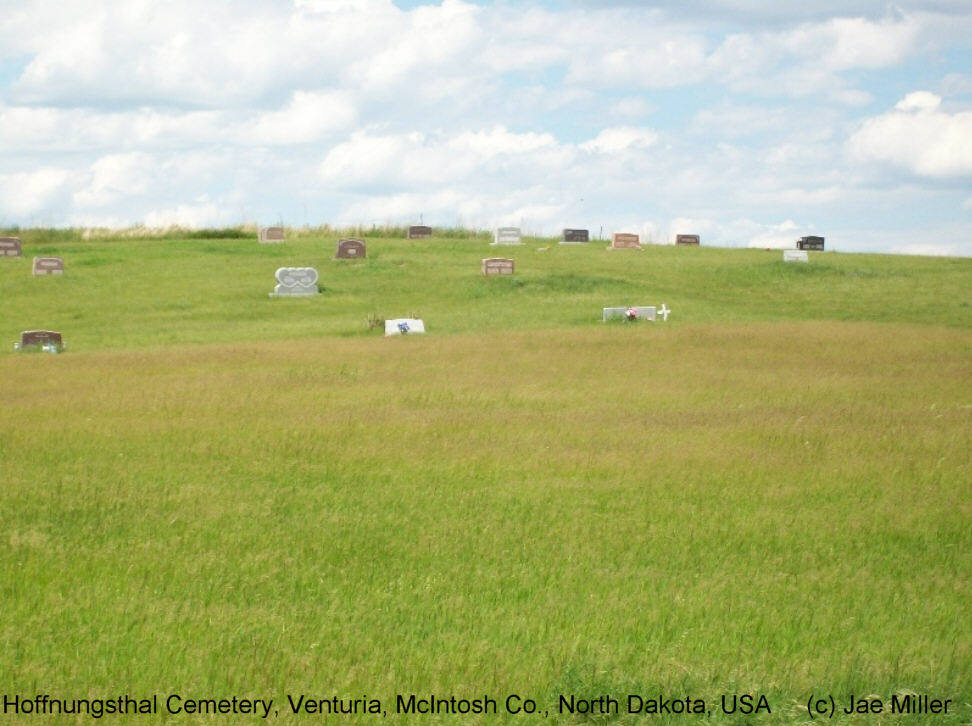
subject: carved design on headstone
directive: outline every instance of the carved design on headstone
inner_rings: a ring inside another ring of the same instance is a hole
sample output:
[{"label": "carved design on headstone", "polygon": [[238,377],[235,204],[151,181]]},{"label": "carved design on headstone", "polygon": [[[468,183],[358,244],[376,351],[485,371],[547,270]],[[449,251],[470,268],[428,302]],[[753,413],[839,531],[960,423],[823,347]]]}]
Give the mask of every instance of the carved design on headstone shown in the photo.
[{"label": "carved design on headstone", "polygon": [[337,245],[336,258],[343,259],[357,259],[366,257],[366,247],[364,241],[356,238],[346,238],[339,241]]},{"label": "carved design on headstone", "polygon": [[558,244],[585,243],[589,241],[589,230],[585,229],[568,229],[564,228],[562,234],[562,241]]},{"label": "carved design on headstone", "polygon": [[277,284],[271,296],[302,296],[315,295],[319,292],[317,286],[318,274],[315,268],[309,267],[282,267],[276,271],[275,276]]},{"label": "carved design on headstone", "polygon": [[32,274],[38,276],[56,274],[63,274],[64,270],[64,266],[63,259],[59,257],[33,257]]},{"label": "carved design on headstone", "polygon": [[283,226],[260,227],[259,236],[259,242],[264,243],[273,243],[285,241],[285,234]]},{"label": "carved design on headstone", "polygon": [[607,249],[642,249],[640,245],[640,238],[638,234],[622,233],[616,233],[612,235],[611,246]]},{"label": "carved design on headstone", "polygon": [[494,234],[494,241],[491,245],[517,245],[522,244],[521,235],[521,231],[519,227],[498,227]]},{"label": "carved design on headstone", "polygon": [[390,336],[419,334],[425,333],[424,320],[415,318],[402,318],[398,319],[385,319],[385,337]]},{"label": "carved design on headstone", "polygon": [[676,234],[676,245],[693,245],[697,246],[700,245],[700,239],[699,235],[689,234]]},{"label": "carved design on headstone", "polygon": [[413,239],[430,238],[432,235],[432,227],[421,225],[413,225],[408,228],[407,237],[409,239]]},{"label": "carved design on headstone", "polygon": [[513,259],[505,258],[487,258],[482,260],[481,270],[484,276],[499,275],[510,275],[514,274],[514,268],[515,264]]},{"label": "carved design on headstone", "polygon": [[22,252],[22,247],[20,238],[14,237],[0,237],[0,256],[21,256]]}]

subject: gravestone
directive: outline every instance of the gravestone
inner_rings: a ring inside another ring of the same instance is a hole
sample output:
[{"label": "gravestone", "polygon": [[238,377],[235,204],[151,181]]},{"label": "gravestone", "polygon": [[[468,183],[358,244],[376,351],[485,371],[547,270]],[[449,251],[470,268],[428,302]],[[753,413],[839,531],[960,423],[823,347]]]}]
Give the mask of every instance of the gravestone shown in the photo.
[{"label": "gravestone", "polygon": [[31,331],[22,331],[18,348],[22,350],[33,347],[43,347],[50,346],[59,351],[64,347],[61,332],[43,330],[35,330]]},{"label": "gravestone", "polygon": [[341,259],[357,259],[366,257],[366,247],[364,241],[356,238],[341,239],[338,243],[336,253],[336,258]]},{"label": "gravestone", "polygon": [[824,249],[825,238],[820,236],[806,236],[797,240],[797,250],[806,250],[823,251]]},{"label": "gravestone", "polygon": [[413,225],[408,228],[407,239],[413,239],[430,238],[432,235],[432,227],[421,225]]},{"label": "gravestone", "polygon": [[498,227],[494,234],[494,241],[491,245],[518,245],[522,244],[521,237],[521,230],[517,227]]},{"label": "gravestone", "polygon": [[611,246],[607,249],[642,249],[640,245],[640,238],[638,234],[622,233],[616,233],[612,235]]},{"label": "gravestone", "polygon": [[783,250],[783,262],[808,262],[808,255],[806,251],[802,250]]},{"label": "gravestone", "polygon": [[421,334],[425,333],[424,321],[421,319],[405,318],[399,319],[385,319],[385,336],[407,335],[414,334]]},{"label": "gravestone", "polygon": [[276,270],[275,277],[277,284],[270,297],[285,297],[308,296],[318,294],[317,282],[318,276],[316,269],[309,267],[283,267]]},{"label": "gravestone", "polygon": [[630,306],[628,307],[609,307],[603,308],[602,315],[602,321],[633,319],[644,319],[652,321],[656,319],[656,306]]},{"label": "gravestone", "polygon": [[273,226],[260,228],[259,235],[259,242],[264,243],[270,243],[283,242],[285,239],[284,227],[280,226]]},{"label": "gravestone", "polygon": [[699,235],[687,234],[676,234],[676,245],[693,245],[697,246],[700,245],[700,239]]},{"label": "gravestone", "polygon": [[663,321],[667,322],[667,318],[671,312],[671,310],[667,308],[666,304],[662,303],[661,307],[658,309],[657,313],[662,317]]},{"label": "gravestone", "polygon": [[570,244],[585,243],[589,241],[589,231],[585,229],[568,229],[564,228],[562,235],[562,241],[558,244]]},{"label": "gravestone", "polygon": [[514,260],[507,258],[487,258],[482,260],[482,273],[484,276],[499,275],[510,275],[514,274]]},{"label": "gravestone", "polygon": [[64,274],[64,266],[63,259],[59,257],[33,257],[32,273],[34,276],[51,275]]},{"label": "gravestone", "polygon": [[14,237],[0,237],[0,256],[21,256],[22,252],[21,242],[20,238]]}]

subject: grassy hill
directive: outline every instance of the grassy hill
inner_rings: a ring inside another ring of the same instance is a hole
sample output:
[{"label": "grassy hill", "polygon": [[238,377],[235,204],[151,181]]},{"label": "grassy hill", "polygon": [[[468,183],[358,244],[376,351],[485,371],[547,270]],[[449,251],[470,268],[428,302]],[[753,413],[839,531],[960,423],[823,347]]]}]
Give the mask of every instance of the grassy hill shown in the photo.
[{"label": "grassy hill", "polygon": [[[397,715],[396,694],[497,699],[499,714],[483,722],[579,722],[560,708],[560,696],[619,698],[622,712],[599,720],[642,724],[625,710],[627,696],[705,699],[713,723],[804,723],[810,694],[884,698],[911,692],[953,699],[948,716],[908,716],[902,723],[966,723],[972,716],[970,452],[972,448],[972,260],[812,253],[810,265],[783,264],[779,251],[647,247],[644,252],[604,250],[605,245],[496,248],[474,236],[417,241],[368,237],[367,261],[334,261],[335,235],[311,234],[274,246],[251,239],[88,239],[26,230],[23,259],[0,259],[0,474],[0,693],[66,697],[271,697],[282,721],[320,721],[318,715],[291,716],[287,696],[378,698],[388,717],[342,717],[347,722],[456,723],[454,715]],[[317,266],[324,293],[314,299],[270,299],[276,267]],[[674,310],[668,323],[601,324],[602,306],[664,303]],[[20,329],[61,329],[70,348],[61,356],[12,352]],[[369,315],[394,317],[414,312],[426,318],[428,336],[386,339],[365,324]],[[721,713],[722,693],[765,693],[773,713],[748,716]],[[497,254],[516,258],[516,277],[482,279],[478,260]],[[63,255],[64,278],[31,278],[30,257]],[[508,694],[536,700],[541,716],[505,715]],[[870,717],[838,715],[837,723],[868,723]],[[683,723],[692,716],[660,716],[654,723]],[[182,715],[180,722],[212,723],[212,717]]]}]

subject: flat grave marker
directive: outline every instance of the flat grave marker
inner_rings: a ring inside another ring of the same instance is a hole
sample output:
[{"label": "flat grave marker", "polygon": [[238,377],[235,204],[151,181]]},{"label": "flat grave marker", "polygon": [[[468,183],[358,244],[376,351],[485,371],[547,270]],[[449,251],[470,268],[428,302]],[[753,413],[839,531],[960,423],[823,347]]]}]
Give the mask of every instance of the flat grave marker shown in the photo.
[{"label": "flat grave marker", "polygon": [[64,274],[64,263],[62,258],[58,257],[33,257],[32,272],[33,276],[56,275]]},{"label": "flat grave marker", "polygon": [[700,246],[700,239],[699,235],[689,234],[676,234],[676,245],[687,245]]},{"label": "flat grave marker", "polygon": [[602,322],[606,322],[610,320],[624,320],[643,319],[651,321],[655,321],[657,310],[655,306],[628,306],[624,307],[604,307],[602,313]]},{"label": "flat grave marker", "polygon": [[0,237],[0,256],[11,256],[18,257],[22,255],[22,247],[20,238],[14,237]]},{"label": "flat grave marker", "polygon": [[425,333],[424,321],[422,319],[408,318],[402,318],[398,319],[385,319],[385,337],[402,335],[421,334]]},{"label": "flat grave marker", "polygon": [[515,266],[514,260],[507,258],[486,258],[482,260],[481,268],[483,276],[502,275],[513,275]]},{"label": "flat grave marker", "polygon": [[558,244],[579,244],[589,242],[589,230],[585,229],[570,229],[564,228],[562,234],[562,239]]},{"label": "flat grave marker", "polygon": [[521,237],[521,231],[519,227],[498,227],[494,234],[494,241],[491,245],[518,245],[522,244]]},{"label": "flat grave marker", "polygon": [[432,227],[421,225],[414,225],[408,227],[407,238],[410,239],[417,239],[430,238],[432,235]]},{"label": "flat grave marker", "polygon": [[309,296],[318,294],[317,282],[319,273],[313,267],[283,267],[276,270],[275,277],[277,284],[274,291],[270,293],[270,297],[288,297]]},{"label": "flat grave marker", "polygon": [[642,249],[639,235],[627,233],[613,233],[611,244],[608,249]]},{"label": "flat grave marker", "polygon": [[806,251],[802,250],[783,250],[783,262],[799,262],[808,263],[808,255]]},{"label": "flat grave marker", "polygon": [[366,246],[364,241],[356,238],[347,238],[339,240],[336,251],[336,258],[341,259],[360,259],[366,257]]},{"label": "flat grave marker", "polygon": [[259,236],[259,243],[272,243],[283,242],[285,239],[285,234],[283,226],[260,227]]}]

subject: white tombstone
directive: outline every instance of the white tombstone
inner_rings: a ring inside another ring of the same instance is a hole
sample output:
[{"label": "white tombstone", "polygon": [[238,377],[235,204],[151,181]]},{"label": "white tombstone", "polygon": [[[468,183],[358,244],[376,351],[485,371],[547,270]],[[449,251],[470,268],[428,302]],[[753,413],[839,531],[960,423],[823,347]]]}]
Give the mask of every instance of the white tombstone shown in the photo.
[{"label": "white tombstone", "polygon": [[522,244],[521,237],[521,230],[517,227],[498,227],[494,234],[494,241],[491,245],[518,245]]},{"label": "white tombstone", "polygon": [[422,319],[400,318],[402,319],[385,319],[385,337],[389,336],[419,334],[425,333],[424,322]]},{"label": "white tombstone", "polygon": [[658,311],[658,315],[661,316],[663,321],[666,322],[671,310],[667,308],[666,304],[662,303],[661,307]]},{"label": "white tombstone", "polygon": [[804,250],[783,250],[783,262],[808,262],[808,253]]},{"label": "white tombstone", "polygon": [[276,270],[275,277],[277,284],[270,297],[283,297],[306,296],[318,294],[317,282],[318,276],[316,269],[309,267],[283,267]]},{"label": "white tombstone", "polygon": [[632,306],[628,307],[607,307],[602,309],[602,322],[619,319],[628,319],[633,312],[635,319],[645,319],[651,321],[656,319],[656,306]]}]

